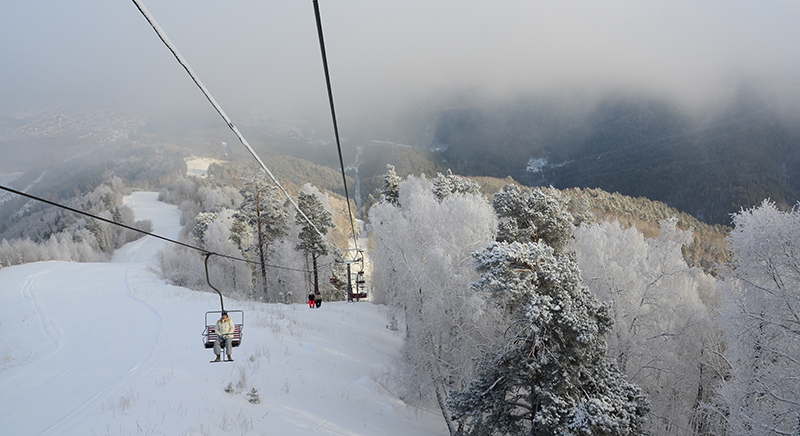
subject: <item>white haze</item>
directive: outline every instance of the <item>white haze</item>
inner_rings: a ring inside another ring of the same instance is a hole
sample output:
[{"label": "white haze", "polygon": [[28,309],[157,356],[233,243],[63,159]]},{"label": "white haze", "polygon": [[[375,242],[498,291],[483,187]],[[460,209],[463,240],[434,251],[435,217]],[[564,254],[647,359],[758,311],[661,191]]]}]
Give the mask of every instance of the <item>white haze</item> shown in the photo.
[{"label": "white haze", "polygon": [[[344,118],[377,113],[387,114],[433,96],[468,90],[483,97],[505,97],[528,93],[575,93],[595,95],[621,91],[650,93],[694,104],[721,100],[746,82],[783,94],[797,92],[800,64],[794,45],[800,38],[800,3],[781,0],[753,2],[616,0],[605,2],[567,1],[558,2],[407,0],[399,3],[352,0],[322,1],[320,5],[337,108]],[[17,105],[59,103],[133,106],[146,112],[194,110],[213,115],[211,108],[130,1],[81,1],[33,0],[6,4],[0,18],[0,102]],[[298,117],[326,112],[328,108],[312,1],[218,1],[159,0],[144,3],[230,116],[239,121],[254,109],[264,114]]]}]

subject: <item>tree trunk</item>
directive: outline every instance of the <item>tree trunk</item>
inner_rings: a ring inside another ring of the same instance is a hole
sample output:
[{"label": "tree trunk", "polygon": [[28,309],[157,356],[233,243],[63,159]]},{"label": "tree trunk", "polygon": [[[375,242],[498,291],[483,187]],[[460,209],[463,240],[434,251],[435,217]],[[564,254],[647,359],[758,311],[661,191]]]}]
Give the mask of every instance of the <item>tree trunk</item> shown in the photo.
[{"label": "tree trunk", "polygon": [[317,254],[312,252],[313,273],[314,285],[314,293],[315,295],[319,295],[319,287],[318,272],[317,259],[318,255]]},{"label": "tree trunk", "polygon": [[451,436],[456,436],[457,431],[454,425],[453,419],[446,404],[446,400],[447,394],[441,391],[446,391],[446,389],[441,382],[435,382],[435,390],[437,401],[441,410],[444,419],[448,428],[448,430]]},{"label": "tree trunk", "polygon": [[269,297],[267,290],[266,256],[265,255],[262,234],[262,227],[260,206],[258,202],[258,196],[257,194],[256,211],[257,232],[258,240],[258,246],[259,258],[262,280],[262,285],[265,297],[267,302],[272,302]]}]

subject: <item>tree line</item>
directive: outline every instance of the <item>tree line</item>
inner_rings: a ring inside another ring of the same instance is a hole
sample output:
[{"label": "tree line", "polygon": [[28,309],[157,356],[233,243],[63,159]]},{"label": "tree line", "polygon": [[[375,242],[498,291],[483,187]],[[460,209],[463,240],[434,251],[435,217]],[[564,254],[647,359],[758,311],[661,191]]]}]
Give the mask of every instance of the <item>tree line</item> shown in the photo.
[{"label": "tree line", "polygon": [[[194,178],[181,178],[160,193],[161,200],[178,205],[181,210],[183,228],[181,238],[209,251],[248,260],[248,263],[212,256],[209,260],[209,275],[231,296],[273,303],[290,303],[303,301],[310,292],[325,300],[339,300],[345,297],[340,291],[322,285],[338,266],[334,262],[332,244],[329,233],[334,226],[330,197],[309,184],[302,187],[295,201],[300,211],[295,210],[279,189],[261,172],[244,177],[240,190],[230,186],[223,187]],[[179,246],[171,246],[158,253],[157,266],[163,278],[176,285],[199,289],[209,289],[204,268],[204,260],[200,254]]]},{"label": "tree line", "polygon": [[379,203],[370,210],[369,219],[374,245],[374,299],[391,307],[392,326],[404,334],[398,376],[403,398],[410,403],[438,405],[451,435],[579,434],[630,435],[697,435],[796,434],[799,428],[797,376],[800,358],[797,337],[800,308],[796,247],[800,213],[796,208],[786,213],[770,202],[738,213],[733,220],[736,227],[727,238],[732,260],[719,268],[717,278],[686,262],[682,249],[692,242],[692,232],[678,228],[678,218],[662,219],[660,233],[647,238],[634,227],[624,227],[617,221],[597,221],[575,207],[575,202],[556,189],[506,186],[489,201],[475,183],[449,173],[432,179],[410,176],[402,181],[389,166]]}]

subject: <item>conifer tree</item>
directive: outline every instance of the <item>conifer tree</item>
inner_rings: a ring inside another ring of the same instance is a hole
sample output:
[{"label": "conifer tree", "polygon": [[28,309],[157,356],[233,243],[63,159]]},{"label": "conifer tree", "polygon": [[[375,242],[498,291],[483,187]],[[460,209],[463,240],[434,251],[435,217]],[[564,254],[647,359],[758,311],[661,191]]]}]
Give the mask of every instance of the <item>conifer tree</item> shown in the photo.
[{"label": "conifer tree", "polygon": [[314,286],[314,293],[319,295],[319,277],[317,260],[322,256],[329,255],[329,250],[328,243],[323,237],[334,225],[331,212],[326,209],[320,199],[312,192],[306,192],[305,190],[300,192],[297,203],[299,208],[311,222],[310,224],[298,211],[295,216],[296,223],[301,226],[299,234],[300,243],[296,245],[295,249],[303,252],[311,258],[312,262]]},{"label": "conifer tree", "polygon": [[509,242],[515,241],[522,242],[542,242],[552,247],[558,252],[562,251],[571,238],[573,226],[573,219],[568,210],[569,199],[556,190],[543,188],[523,189],[516,185],[508,184],[494,196],[493,206],[500,219],[497,240]]},{"label": "conifer tree", "polygon": [[448,168],[446,176],[440,173],[432,180],[433,187],[432,190],[434,195],[440,202],[449,195],[456,194],[465,194],[480,195],[480,186],[475,182],[467,178],[455,175]]},{"label": "conifer tree", "polygon": [[[267,262],[271,244],[287,235],[289,227],[288,212],[283,206],[278,188],[270,185],[266,176],[259,174],[243,178],[244,185],[240,192],[243,198],[242,202],[236,210],[235,219],[249,225],[254,233],[253,242],[245,251],[255,251],[259,261],[262,283],[267,302],[276,302],[278,297],[275,292],[270,292],[266,289],[267,277]],[[231,231],[240,236],[241,228],[234,227]],[[237,236],[240,244],[244,239]]]},{"label": "conifer tree", "polygon": [[394,165],[386,164],[387,171],[384,175],[384,183],[381,188],[381,199],[395,206],[399,206],[399,187],[402,181],[402,179],[396,174]]},{"label": "conifer tree", "polygon": [[515,309],[504,343],[478,360],[476,377],[467,389],[454,394],[448,404],[464,435],[626,435],[641,434],[648,406],[638,387],[630,383],[607,358],[604,337],[613,324],[607,306],[599,303],[582,283],[578,267],[570,255],[556,253],[553,248],[539,242],[498,242],[475,254],[481,279],[473,285],[474,289],[487,294],[499,305]]},{"label": "conifer tree", "polygon": [[208,230],[208,226],[217,219],[217,214],[209,212],[201,212],[196,216],[195,221],[195,226],[193,227],[192,234],[200,243],[201,245],[205,246],[205,235]]}]

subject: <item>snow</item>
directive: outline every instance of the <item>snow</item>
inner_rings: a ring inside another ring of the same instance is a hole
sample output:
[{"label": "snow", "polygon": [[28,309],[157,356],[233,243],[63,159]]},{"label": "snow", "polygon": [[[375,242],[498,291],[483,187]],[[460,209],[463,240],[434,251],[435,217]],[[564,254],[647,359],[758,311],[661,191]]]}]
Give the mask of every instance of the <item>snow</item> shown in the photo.
[{"label": "snow", "polygon": [[221,163],[225,162],[220,160],[209,158],[201,158],[194,157],[186,159],[187,169],[187,176],[194,176],[202,178],[206,177],[209,166],[213,163]]},{"label": "snow", "polygon": [[[164,284],[152,271],[153,258],[166,242],[149,236],[122,247],[110,263],[39,262],[0,269],[0,426],[5,434],[34,435],[229,435],[444,435],[448,432],[438,411],[410,408],[394,395],[389,372],[402,341],[400,335],[387,329],[381,307],[368,303],[326,303],[318,310],[302,305],[271,305],[226,299],[226,309],[244,309],[245,321],[242,345],[233,351],[234,363],[209,363],[214,353],[202,346],[205,311],[219,310],[219,296]],[[125,199],[139,219],[151,219],[156,234],[174,238],[180,230],[177,208],[158,202],[156,193],[138,192]],[[256,388],[262,402],[252,405],[247,394]]]}]

